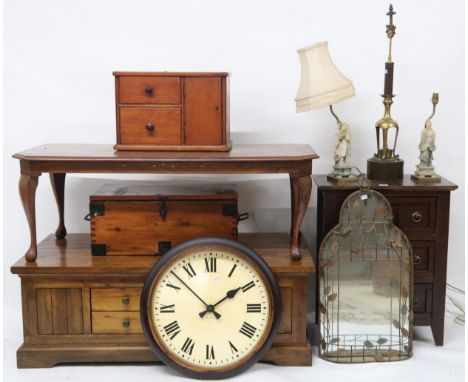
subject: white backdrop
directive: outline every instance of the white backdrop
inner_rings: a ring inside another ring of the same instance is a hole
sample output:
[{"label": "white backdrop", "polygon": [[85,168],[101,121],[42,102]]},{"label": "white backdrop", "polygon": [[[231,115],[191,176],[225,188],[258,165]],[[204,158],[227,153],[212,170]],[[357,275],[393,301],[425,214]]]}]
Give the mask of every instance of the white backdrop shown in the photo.
[{"label": "white backdrop", "polygon": [[[388,1],[379,0],[339,1],[174,1],[128,0],[98,1],[6,0],[5,5],[5,107],[4,142],[5,209],[4,275],[6,334],[5,340],[6,366],[15,377],[36,376],[14,371],[14,352],[21,342],[20,287],[18,278],[9,274],[9,266],[21,256],[29,245],[27,224],[18,195],[19,162],[10,158],[13,153],[43,143],[115,143],[114,70],[181,71],[231,71],[231,130],[233,143],[310,143],[321,156],[314,163],[314,174],[327,173],[330,169],[336,125],[327,108],[296,115],[294,100],[300,76],[299,60],[296,49],[321,40],[328,40],[332,57],[342,72],[354,81],[357,96],[335,106],[335,110],[353,129],[353,163],[365,172],[366,159],[375,152],[374,123],[383,115],[382,94],[387,45],[385,30]],[[417,162],[419,135],[431,110],[431,94],[439,91],[440,103],[432,125],[437,130],[436,172],[461,186],[452,196],[448,270],[448,281],[459,286],[464,283],[464,1],[415,0],[394,2],[396,31],[393,47],[395,74],[393,117],[401,124],[397,151],[405,161],[405,173],[412,173]],[[241,226],[241,230],[286,231],[289,225],[289,183],[284,176],[179,177],[164,179],[178,182],[231,181],[239,184],[241,210],[251,212],[252,218]],[[86,232],[89,226],[82,218],[86,213],[89,195],[103,182],[99,178],[80,175],[67,177],[66,219],[68,232]],[[56,206],[46,173],[40,179],[37,194],[38,239],[54,231],[57,224]],[[312,197],[303,232],[313,241],[316,202]]]}]

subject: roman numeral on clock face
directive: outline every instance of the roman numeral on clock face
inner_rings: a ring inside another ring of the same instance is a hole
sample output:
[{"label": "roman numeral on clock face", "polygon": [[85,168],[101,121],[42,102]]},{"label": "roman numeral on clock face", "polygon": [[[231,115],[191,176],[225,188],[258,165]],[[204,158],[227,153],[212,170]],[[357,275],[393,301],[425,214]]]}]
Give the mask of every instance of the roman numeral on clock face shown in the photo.
[{"label": "roman numeral on clock face", "polygon": [[242,288],[243,292],[245,292],[249,290],[250,289],[255,286],[255,283],[252,281],[250,281],[250,282],[243,286]]},{"label": "roman numeral on clock face", "polygon": [[170,304],[172,305],[161,305],[160,309],[160,313],[175,313],[175,304]]},{"label": "roman numeral on clock face", "polygon": [[261,311],[261,304],[257,303],[253,304],[247,304],[247,313],[260,313]]},{"label": "roman numeral on clock face", "polygon": [[237,264],[234,264],[228,275],[228,277],[231,277],[233,273],[237,266]]},{"label": "roman numeral on clock face", "polygon": [[205,263],[205,271],[208,272],[216,272],[216,263],[217,259],[215,258],[206,258],[204,259]]},{"label": "roman numeral on clock face", "polygon": [[229,343],[231,351],[233,354],[238,352],[238,350],[230,340]]},{"label": "roman numeral on clock face", "polygon": [[194,344],[193,340],[188,337],[187,338],[181,348],[182,351],[191,355],[194,347],[195,342]]},{"label": "roman numeral on clock face", "polygon": [[256,331],[256,327],[246,322],[244,322],[239,332],[243,334],[249,338],[252,338]]},{"label": "roman numeral on clock face", "polygon": [[180,333],[180,328],[178,323],[176,322],[178,321],[174,321],[168,324],[169,325],[164,326],[164,329],[167,335],[170,336],[171,341],[176,335]]},{"label": "roman numeral on clock face", "polygon": [[187,273],[190,279],[196,275],[196,273],[191,264],[189,262],[187,265],[183,265],[183,268]]},{"label": "roman numeral on clock face", "polygon": [[206,359],[208,360],[212,359],[214,360],[215,358],[214,347],[210,345],[206,345]]},{"label": "roman numeral on clock face", "polygon": [[180,291],[180,287],[174,285],[169,282],[166,282],[166,286],[174,289],[178,291],[179,289]]}]

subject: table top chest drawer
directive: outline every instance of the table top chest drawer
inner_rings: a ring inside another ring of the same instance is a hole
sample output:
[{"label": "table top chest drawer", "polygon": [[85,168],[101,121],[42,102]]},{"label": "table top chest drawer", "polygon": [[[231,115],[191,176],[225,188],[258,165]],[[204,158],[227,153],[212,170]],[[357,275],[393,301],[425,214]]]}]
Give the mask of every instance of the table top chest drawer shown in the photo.
[{"label": "table top chest drawer", "polygon": [[229,151],[231,146],[229,135],[229,73],[182,73],[160,72],[114,72],[116,88],[117,143],[113,148],[120,150],[175,151]]},{"label": "table top chest drawer", "polygon": [[166,77],[144,76],[122,76],[118,83],[118,104],[181,104],[181,81],[180,77]]},{"label": "table top chest drawer", "polygon": [[181,140],[181,113],[180,108],[160,108],[120,107],[119,114],[120,123],[122,128],[121,133],[121,142],[124,144],[176,144],[180,144]]}]

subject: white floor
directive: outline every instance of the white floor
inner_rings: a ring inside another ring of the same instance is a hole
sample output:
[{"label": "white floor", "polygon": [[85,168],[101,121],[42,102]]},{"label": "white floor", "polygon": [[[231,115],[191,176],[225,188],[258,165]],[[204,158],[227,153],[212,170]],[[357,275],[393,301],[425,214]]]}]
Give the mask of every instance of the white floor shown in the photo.
[{"label": "white floor", "polygon": [[[314,348],[313,367],[281,367],[264,364],[256,365],[240,376],[232,379],[238,381],[266,382],[281,381],[322,381],[371,382],[393,381],[397,382],[412,381],[425,381],[449,382],[464,381],[464,327],[454,323],[451,317],[447,316],[445,328],[445,345],[441,347],[434,347],[429,327],[417,327],[415,331],[414,352],[413,358],[407,361],[388,363],[356,364],[352,365],[344,364],[340,365],[324,361],[318,358],[316,346]],[[158,365],[101,365],[57,366],[50,369],[16,369],[16,363],[15,352],[22,342],[22,331],[20,321],[8,326],[4,334],[4,380],[9,382],[14,381],[43,382],[66,381],[98,381],[102,382],[111,381],[135,381],[142,382],[147,381],[156,382],[183,380],[187,379],[179,377],[166,367]],[[5,322],[15,322],[11,319],[18,316],[18,312],[14,312],[5,307],[4,313]]]}]

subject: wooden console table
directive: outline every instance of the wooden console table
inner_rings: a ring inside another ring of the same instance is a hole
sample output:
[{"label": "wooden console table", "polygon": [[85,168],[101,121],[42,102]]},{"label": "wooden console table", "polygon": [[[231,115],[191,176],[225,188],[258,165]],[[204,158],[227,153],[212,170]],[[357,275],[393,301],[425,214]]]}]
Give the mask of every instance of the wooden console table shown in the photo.
[{"label": "wooden console table", "polygon": [[64,238],[66,234],[64,218],[64,201],[65,179],[67,173],[143,173],[166,174],[258,174],[285,173],[289,174],[291,189],[291,237],[290,254],[292,260],[300,260],[299,243],[299,231],[310,199],[312,162],[318,156],[309,145],[235,145],[230,152],[148,152],[114,151],[112,145],[77,144],[51,144],[39,146],[16,154],[12,157],[20,160],[21,176],[19,185],[20,195],[30,228],[30,246],[25,256],[28,261],[35,261],[37,257],[35,194],[38,183],[38,177],[44,172],[49,173],[59,212],[59,224],[56,234],[56,238]]}]

